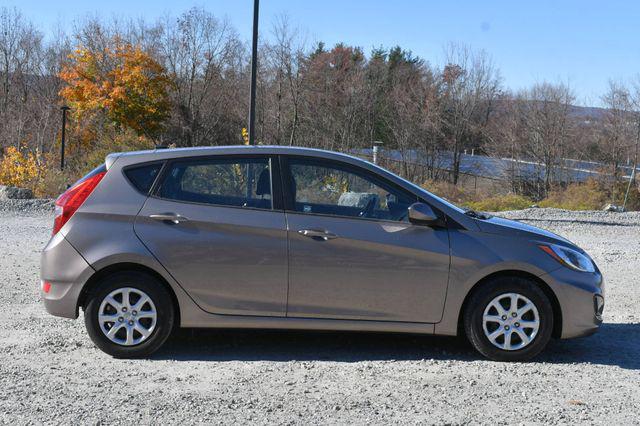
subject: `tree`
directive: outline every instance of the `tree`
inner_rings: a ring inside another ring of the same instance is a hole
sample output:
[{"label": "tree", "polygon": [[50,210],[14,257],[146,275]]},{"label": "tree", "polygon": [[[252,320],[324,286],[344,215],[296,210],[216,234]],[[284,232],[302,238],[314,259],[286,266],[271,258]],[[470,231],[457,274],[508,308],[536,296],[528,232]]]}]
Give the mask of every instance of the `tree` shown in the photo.
[{"label": "tree", "polygon": [[468,46],[452,44],[447,47],[446,54],[447,63],[442,71],[443,89],[442,110],[441,114],[444,134],[448,141],[452,159],[452,183],[457,185],[460,169],[461,155],[464,149],[473,147],[483,136],[492,111],[493,103],[500,91],[500,76],[492,61],[484,51],[474,52]]},{"label": "tree", "polygon": [[263,88],[262,111],[262,138],[274,144],[281,144],[296,145],[301,118],[301,103],[306,91],[305,81],[307,60],[308,56],[305,52],[305,41],[300,37],[299,32],[291,27],[286,16],[281,16],[274,25],[273,30],[274,41],[265,43],[262,65],[262,73],[261,84]]},{"label": "tree", "polygon": [[181,146],[220,145],[240,142],[240,129],[246,126],[246,116],[248,93],[248,61],[245,55],[245,51],[235,31],[227,21],[218,19],[211,13],[199,8],[192,8],[175,19],[167,18],[162,27],[160,56],[175,84],[171,93],[172,109],[168,137]]},{"label": "tree", "polygon": [[616,200],[616,183],[619,177],[620,166],[626,160],[632,144],[633,134],[633,127],[631,112],[632,104],[631,95],[626,87],[620,82],[610,80],[608,91],[602,97],[602,102],[607,108],[604,117],[600,134],[600,138],[601,160],[610,165],[612,178],[611,183],[612,200]]},{"label": "tree", "polygon": [[542,185],[537,194],[538,198],[545,197],[551,188],[554,176],[562,162],[567,156],[575,127],[575,123],[570,114],[574,95],[569,86],[563,83],[553,84],[547,82],[534,85],[531,89],[522,91],[519,95],[518,104],[518,112],[520,116],[522,128],[521,151],[524,158],[533,160],[542,166]]},{"label": "tree", "polygon": [[60,78],[67,84],[60,92],[61,97],[68,103],[79,124],[95,125],[99,122],[113,124],[118,128],[130,128],[139,135],[154,138],[160,135],[169,112],[170,105],[167,92],[172,84],[163,66],[137,46],[133,46],[116,38],[111,47],[107,47],[101,52],[94,52],[82,46],[69,56],[69,60],[60,73]]}]

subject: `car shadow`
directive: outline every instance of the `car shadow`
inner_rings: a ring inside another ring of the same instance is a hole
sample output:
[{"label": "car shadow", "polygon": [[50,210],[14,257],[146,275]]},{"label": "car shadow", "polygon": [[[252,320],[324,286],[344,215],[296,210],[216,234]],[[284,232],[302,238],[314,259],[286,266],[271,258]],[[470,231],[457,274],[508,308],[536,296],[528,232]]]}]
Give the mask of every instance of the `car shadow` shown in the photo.
[{"label": "car shadow", "polygon": [[[157,360],[198,361],[274,361],[278,362],[295,361],[325,361],[344,362],[435,359],[442,360],[477,361],[484,359],[472,349],[466,339],[455,337],[431,336],[383,333],[361,333],[339,332],[192,329],[181,329],[176,332],[152,358]],[[640,323],[605,323],[594,336],[569,340],[553,340],[542,354],[535,358],[534,362],[565,363],[587,363],[618,366],[627,369],[640,369]]]}]

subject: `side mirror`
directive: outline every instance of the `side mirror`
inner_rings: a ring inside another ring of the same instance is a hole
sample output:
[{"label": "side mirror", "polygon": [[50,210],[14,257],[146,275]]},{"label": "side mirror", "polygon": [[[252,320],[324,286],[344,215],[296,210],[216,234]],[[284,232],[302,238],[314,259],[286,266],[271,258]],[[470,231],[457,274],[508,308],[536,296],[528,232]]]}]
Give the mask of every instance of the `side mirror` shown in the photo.
[{"label": "side mirror", "polygon": [[432,209],[429,205],[422,203],[413,203],[408,209],[408,217],[410,222],[414,224],[430,226],[435,226],[441,223],[440,219]]}]

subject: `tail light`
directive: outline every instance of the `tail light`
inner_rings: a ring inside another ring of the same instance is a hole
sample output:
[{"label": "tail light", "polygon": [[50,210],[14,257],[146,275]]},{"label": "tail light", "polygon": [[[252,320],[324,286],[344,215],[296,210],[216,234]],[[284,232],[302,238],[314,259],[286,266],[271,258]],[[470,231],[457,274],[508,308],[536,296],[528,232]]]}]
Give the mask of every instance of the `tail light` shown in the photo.
[{"label": "tail light", "polygon": [[55,202],[55,217],[54,221],[53,234],[56,234],[68,221],[93,191],[106,173],[106,169],[105,165],[101,165],[85,176],[57,198]]}]

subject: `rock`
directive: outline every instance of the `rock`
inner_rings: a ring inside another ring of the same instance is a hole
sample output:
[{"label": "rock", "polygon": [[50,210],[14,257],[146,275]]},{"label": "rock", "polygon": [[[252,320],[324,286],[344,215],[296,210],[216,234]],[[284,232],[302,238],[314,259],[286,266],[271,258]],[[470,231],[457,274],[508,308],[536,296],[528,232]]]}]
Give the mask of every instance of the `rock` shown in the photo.
[{"label": "rock", "polygon": [[17,199],[33,199],[33,192],[28,189],[9,186],[0,185],[0,200]]},{"label": "rock", "polygon": [[606,204],[603,209],[604,211],[615,212],[622,212],[622,208],[613,204]]}]

